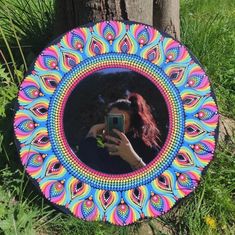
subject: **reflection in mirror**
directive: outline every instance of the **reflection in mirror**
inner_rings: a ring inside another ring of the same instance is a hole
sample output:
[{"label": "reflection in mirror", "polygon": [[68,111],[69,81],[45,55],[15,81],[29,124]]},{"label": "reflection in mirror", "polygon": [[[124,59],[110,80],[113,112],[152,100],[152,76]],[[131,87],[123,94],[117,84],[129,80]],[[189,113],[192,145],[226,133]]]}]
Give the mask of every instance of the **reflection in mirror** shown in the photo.
[{"label": "reflection in mirror", "polygon": [[105,173],[112,174],[121,174],[128,173],[143,167],[152,161],[157,155],[164,143],[167,137],[169,121],[167,107],[163,97],[160,92],[152,82],[142,75],[131,70],[116,68],[104,69],[94,73],[86,78],[78,84],[69,97],[65,108],[63,120],[64,130],[66,138],[71,148],[79,159],[88,166],[95,170]]}]

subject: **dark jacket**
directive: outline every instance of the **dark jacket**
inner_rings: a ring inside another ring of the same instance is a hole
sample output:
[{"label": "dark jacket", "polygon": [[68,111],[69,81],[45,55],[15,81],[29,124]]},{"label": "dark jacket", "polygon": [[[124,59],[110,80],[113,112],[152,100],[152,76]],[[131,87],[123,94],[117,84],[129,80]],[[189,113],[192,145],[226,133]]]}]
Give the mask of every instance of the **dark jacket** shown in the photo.
[{"label": "dark jacket", "polygon": [[[132,172],[133,170],[130,165],[119,156],[113,156],[109,155],[107,148],[102,147],[97,145],[97,139],[93,137],[83,138],[79,145],[78,156],[83,163],[95,170],[99,171],[103,173],[116,174],[122,174]],[[146,164],[150,163],[158,153],[158,149],[149,147],[143,142],[141,138],[134,138],[131,132],[126,134],[126,135],[135,151],[142,159]]]}]

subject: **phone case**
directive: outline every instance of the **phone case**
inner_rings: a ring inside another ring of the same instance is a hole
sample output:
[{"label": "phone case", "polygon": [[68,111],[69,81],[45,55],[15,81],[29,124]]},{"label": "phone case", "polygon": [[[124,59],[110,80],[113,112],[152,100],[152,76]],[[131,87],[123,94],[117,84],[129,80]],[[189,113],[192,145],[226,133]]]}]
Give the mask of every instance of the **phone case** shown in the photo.
[{"label": "phone case", "polygon": [[[116,129],[122,132],[124,132],[124,117],[125,119],[124,115],[113,114],[109,114],[106,118],[106,125],[108,133],[108,135],[112,136],[116,138],[120,138],[119,137],[116,133],[112,131],[112,129]],[[108,140],[108,143],[113,143],[112,141]]]}]

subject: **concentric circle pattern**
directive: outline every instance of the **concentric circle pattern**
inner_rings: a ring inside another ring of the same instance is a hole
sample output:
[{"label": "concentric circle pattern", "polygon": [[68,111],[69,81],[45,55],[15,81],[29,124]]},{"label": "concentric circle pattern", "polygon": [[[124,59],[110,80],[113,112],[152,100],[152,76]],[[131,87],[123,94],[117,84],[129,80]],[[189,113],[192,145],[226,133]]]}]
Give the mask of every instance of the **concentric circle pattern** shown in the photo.
[{"label": "concentric circle pattern", "polygon": [[[69,210],[78,218],[86,220],[102,220],[118,225],[127,225],[147,217],[157,217],[169,211],[178,200],[188,195],[197,187],[204,169],[211,161],[214,154],[218,121],[218,111],[207,75],[183,45],[169,37],[164,36],[157,30],[144,24],[114,21],[96,23],[92,26],[74,29],[58,39],[55,43],[43,50],[37,59],[32,70],[25,78],[21,85],[18,97],[19,105],[15,115],[14,124],[15,134],[20,147],[20,158],[28,174],[36,181],[45,197],[52,202]],[[75,87],[86,77],[95,72],[107,68],[126,68],[141,74],[151,81],[161,93],[166,102],[169,115],[169,131],[168,136],[161,150],[151,163],[145,167],[127,174],[117,175],[105,174],[94,170],[83,164],[70,148],[64,134],[63,125],[63,112],[69,96]]]},{"label": "concentric circle pattern", "polygon": [[[178,90],[159,67],[155,66],[150,62],[142,59],[135,55],[126,55],[114,53],[110,53],[106,54],[100,55],[95,59],[88,59],[82,62],[71,71],[66,74],[54,94],[51,103],[48,114],[48,130],[52,146],[56,155],[60,161],[66,168],[70,174],[77,178],[81,179],[86,183],[96,188],[101,188],[107,190],[126,190],[149,182],[161,174],[172,162],[180,147],[184,137],[184,116],[183,107]],[[63,114],[65,105],[70,93],[82,79],[87,77],[91,73],[104,68],[108,67],[119,67],[126,68],[137,71],[150,79],[158,88],[162,92],[167,104],[170,116],[170,128],[168,138],[165,143],[164,147],[155,159],[146,167],[132,173],[121,175],[112,175],[106,174],[90,169],[78,159],[69,146],[65,138],[63,128]]]}]

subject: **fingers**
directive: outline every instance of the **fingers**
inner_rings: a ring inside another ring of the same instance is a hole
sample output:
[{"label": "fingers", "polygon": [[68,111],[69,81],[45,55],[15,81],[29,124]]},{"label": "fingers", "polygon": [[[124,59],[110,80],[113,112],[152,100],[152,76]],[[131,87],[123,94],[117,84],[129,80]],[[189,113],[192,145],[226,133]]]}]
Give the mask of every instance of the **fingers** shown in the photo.
[{"label": "fingers", "polygon": [[120,156],[120,155],[119,151],[115,152],[111,152],[110,150],[109,155],[114,156]]},{"label": "fingers", "polygon": [[99,123],[101,124],[97,124],[98,129],[101,130],[105,129],[105,123]]},{"label": "fingers", "polygon": [[119,150],[117,145],[113,144],[109,144],[105,143],[104,146],[107,147],[108,151],[109,151],[109,155],[119,155]]},{"label": "fingers", "polygon": [[104,146],[108,148],[113,149],[117,148],[117,145],[113,144],[104,143]]},{"label": "fingers", "polygon": [[97,134],[102,134],[102,133],[105,128],[105,124],[103,123],[98,124],[94,125],[91,129],[92,130]]},{"label": "fingers", "polygon": [[130,142],[129,141],[125,134],[124,133],[119,131],[120,130],[114,129],[113,130],[120,138],[122,140],[126,142]]},{"label": "fingers", "polygon": [[121,140],[117,138],[110,136],[106,135],[108,136],[105,136],[106,139],[110,140],[118,145],[120,144]]}]

